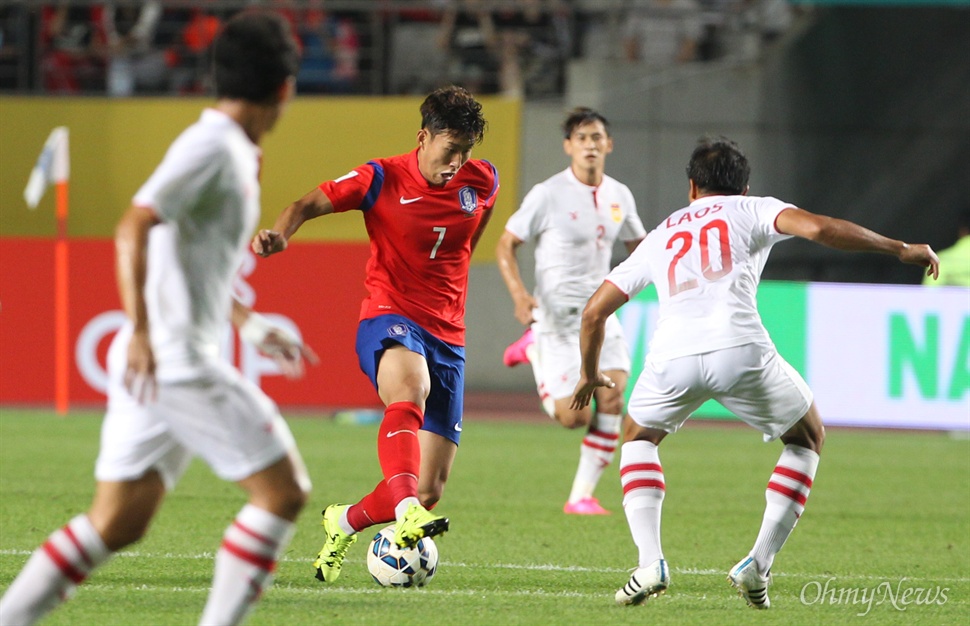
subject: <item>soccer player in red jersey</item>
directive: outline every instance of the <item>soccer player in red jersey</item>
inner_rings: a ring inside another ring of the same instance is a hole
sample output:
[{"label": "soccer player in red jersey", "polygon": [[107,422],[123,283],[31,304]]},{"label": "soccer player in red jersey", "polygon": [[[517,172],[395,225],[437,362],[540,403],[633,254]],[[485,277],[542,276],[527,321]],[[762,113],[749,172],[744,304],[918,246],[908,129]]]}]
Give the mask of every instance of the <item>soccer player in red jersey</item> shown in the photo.
[{"label": "soccer player in red jersey", "polygon": [[463,88],[451,86],[434,91],[420,106],[422,121],[415,151],[369,162],[334,180],[325,182],[285,209],[270,230],[260,230],[251,244],[254,252],[264,257],[285,250],[288,240],[306,220],[337,212],[361,210],[370,240],[371,256],[367,264],[365,285],[369,294],[362,303],[356,346],[360,367],[371,380],[386,407],[378,437],[378,455],[384,479],[355,505],[331,505],[324,510],[322,524],[328,537],[314,564],[318,579],[331,583],[338,578],[347,549],[356,541],[356,533],[376,524],[396,520],[395,542],[404,547],[448,530],[449,520],[428,511],[440,499],[456,454],[462,426],[464,374],[464,314],[470,257],[490,217],[499,185],[496,169],[487,161],[470,159],[472,148],[481,142],[486,125],[479,103]]}]

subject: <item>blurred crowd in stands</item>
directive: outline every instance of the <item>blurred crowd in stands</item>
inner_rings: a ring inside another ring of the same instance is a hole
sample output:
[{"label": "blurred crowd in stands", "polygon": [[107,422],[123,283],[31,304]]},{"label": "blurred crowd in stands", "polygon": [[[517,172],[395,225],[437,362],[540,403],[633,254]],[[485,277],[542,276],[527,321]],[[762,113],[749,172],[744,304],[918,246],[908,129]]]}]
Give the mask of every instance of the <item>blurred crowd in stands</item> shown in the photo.
[{"label": "blurred crowd in stands", "polygon": [[303,57],[297,80],[300,94],[422,94],[444,83],[461,84],[477,94],[497,93],[524,98],[556,97],[564,92],[567,63],[574,58],[642,64],[645,71],[727,58],[751,58],[788,30],[797,10],[785,0],[179,0],[1,0],[0,5],[0,93],[130,96],[207,93],[208,49],[221,24],[234,13],[254,5],[270,7],[287,17],[298,37]]}]

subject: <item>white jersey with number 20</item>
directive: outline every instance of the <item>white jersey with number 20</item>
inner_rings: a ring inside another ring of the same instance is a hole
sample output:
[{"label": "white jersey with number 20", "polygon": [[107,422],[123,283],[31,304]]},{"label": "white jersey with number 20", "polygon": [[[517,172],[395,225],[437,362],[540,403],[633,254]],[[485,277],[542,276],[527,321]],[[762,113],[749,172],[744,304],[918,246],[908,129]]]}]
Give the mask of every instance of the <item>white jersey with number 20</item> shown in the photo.
[{"label": "white jersey with number 20", "polygon": [[615,268],[605,279],[631,297],[652,282],[656,285],[659,301],[659,314],[656,330],[650,344],[650,353],[654,359],[665,360],[755,342],[771,342],[757,309],[756,294],[759,281],[771,247],[777,242],[791,237],[777,231],[775,222],[779,213],[794,206],[774,198],[732,195],[704,197],[673,213],[650,233],[629,258]]}]

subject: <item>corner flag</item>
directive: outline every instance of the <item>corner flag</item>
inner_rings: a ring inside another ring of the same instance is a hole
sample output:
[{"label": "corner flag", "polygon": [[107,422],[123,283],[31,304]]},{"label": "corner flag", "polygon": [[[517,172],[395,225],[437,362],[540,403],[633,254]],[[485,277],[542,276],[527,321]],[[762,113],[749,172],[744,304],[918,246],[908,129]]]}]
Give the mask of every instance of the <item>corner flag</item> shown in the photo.
[{"label": "corner flag", "polygon": [[67,414],[69,405],[70,350],[69,321],[69,250],[67,233],[69,160],[68,128],[61,126],[53,129],[32,171],[24,192],[25,201],[30,209],[35,209],[49,186],[54,183],[56,190],[56,235],[54,249],[55,383],[55,409],[61,415]]},{"label": "corner flag", "polygon": [[35,209],[39,203],[49,185],[53,183],[66,183],[69,178],[69,136],[67,127],[60,126],[53,129],[45,144],[36,164],[31,172],[30,177],[24,192],[24,198],[29,208]]}]

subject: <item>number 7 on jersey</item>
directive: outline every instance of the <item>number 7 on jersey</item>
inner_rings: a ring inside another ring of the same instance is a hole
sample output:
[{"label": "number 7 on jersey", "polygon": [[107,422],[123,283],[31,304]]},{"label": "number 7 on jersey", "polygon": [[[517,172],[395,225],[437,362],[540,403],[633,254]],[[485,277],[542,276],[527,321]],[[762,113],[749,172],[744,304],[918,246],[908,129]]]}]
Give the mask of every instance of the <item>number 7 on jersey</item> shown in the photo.
[{"label": "number 7 on jersey", "polygon": [[445,227],[433,227],[432,230],[439,234],[437,240],[431,251],[429,259],[435,259],[437,251],[439,248],[445,236],[447,228]]}]

